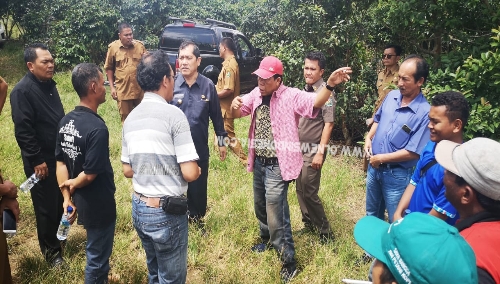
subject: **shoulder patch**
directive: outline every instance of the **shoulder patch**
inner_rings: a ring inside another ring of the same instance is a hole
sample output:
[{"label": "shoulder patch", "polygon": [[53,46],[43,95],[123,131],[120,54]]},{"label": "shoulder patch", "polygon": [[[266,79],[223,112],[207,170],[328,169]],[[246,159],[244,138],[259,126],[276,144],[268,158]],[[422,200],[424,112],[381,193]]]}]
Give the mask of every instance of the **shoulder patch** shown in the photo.
[{"label": "shoulder patch", "polygon": [[231,73],[229,71],[226,73],[226,77],[229,78],[231,77]]},{"label": "shoulder patch", "polygon": [[330,107],[334,106],[333,105],[333,99],[331,95],[330,97],[325,104],[325,106]]}]

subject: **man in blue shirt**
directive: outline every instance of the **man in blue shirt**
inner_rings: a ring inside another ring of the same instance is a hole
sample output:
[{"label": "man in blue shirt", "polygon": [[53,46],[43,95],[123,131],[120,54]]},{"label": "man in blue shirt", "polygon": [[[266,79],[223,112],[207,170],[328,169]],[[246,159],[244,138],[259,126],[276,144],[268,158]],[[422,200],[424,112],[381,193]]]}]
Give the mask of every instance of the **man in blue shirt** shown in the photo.
[{"label": "man in blue shirt", "polygon": [[201,174],[197,180],[188,183],[188,191],[187,191],[189,214],[190,220],[202,225],[199,221],[205,216],[207,207],[207,185],[209,153],[208,142],[208,127],[209,119],[211,119],[217,138],[219,149],[219,153],[221,161],[225,160],[226,156],[226,148],[224,142],[224,138],[228,136],[225,130],[218,96],[214,85],[210,79],[198,73],[197,69],[201,61],[200,53],[199,49],[195,43],[190,41],[184,41],[179,48],[179,72],[176,76],[172,104],[180,108],[185,114],[188,120],[193,141],[199,157],[198,165],[201,169]]},{"label": "man in blue shirt", "polygon": [[390,223],[392,218],[404,191],[409,182],[410,177],[424,147],[429,140],[428,117],[430,106],[420,90],[429,73],[428,63],[421,56],[411,55],[405,59],[400,68],[398,79],[398,90],[391,91],[387,96],[382,105],[374,116],[374,122],[365,140],[364,151],[370,160],[367,173],[366,214],[384,219],[384,213],[387,208]]},{"label": "man in blue shirt", "polygon": [[430,140],[422,153],[412,177],[401,199],[394,215],[393,220],[401,219],[404,215],[413,212],[427,213],[442,219],[451,225],[455,224],[458,217],[457,211],[445,197],[445,189],[443,181],[444,173],[444,168],[436,162],[434,154],[436,144],[442,140],[449,140],[458,143],[463,143],[463,130],[467,122],[469,115],[469,106],[467,101],[461,93],[452,91],[437,94],[432,100],[429,116],[430,122],[428,126],[430,130]]}]

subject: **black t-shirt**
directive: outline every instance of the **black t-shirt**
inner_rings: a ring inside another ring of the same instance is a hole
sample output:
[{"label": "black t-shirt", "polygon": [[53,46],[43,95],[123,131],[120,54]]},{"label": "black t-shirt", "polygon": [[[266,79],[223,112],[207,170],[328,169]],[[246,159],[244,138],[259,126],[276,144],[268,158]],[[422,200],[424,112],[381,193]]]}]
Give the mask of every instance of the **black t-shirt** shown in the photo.
[{"label": "black t-shirt", "polygon": [[109,157],[109,132],[102,118],[87,107],[77,106],[73,111],[69,113],[59,122],[55,153],[57,161],[63,161],[66,165],[70,178],[75,178],[83,171],[87,174],[97,174],[96,178],[89,184],[84,187],[76,189],[73,195],[73,201],[77,207],[78,217],[78,224],[82,225],[86,228],[98,228],[107,226],[116,220],[116,205],[114,197],[115,190],[113,169],[112,169]]}]

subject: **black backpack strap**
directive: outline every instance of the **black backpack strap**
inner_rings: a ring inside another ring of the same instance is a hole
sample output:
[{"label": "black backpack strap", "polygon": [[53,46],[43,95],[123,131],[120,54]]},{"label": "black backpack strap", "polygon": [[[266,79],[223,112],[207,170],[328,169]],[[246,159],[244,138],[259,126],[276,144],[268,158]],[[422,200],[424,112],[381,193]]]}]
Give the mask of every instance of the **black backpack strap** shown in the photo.
[{"label": "black backpack strap", "polygon": [[426,164],[420,171],[420,178],[422,178],[429,169],[436,164],[437,164],[437,160],[435,158],[433,159]]}]

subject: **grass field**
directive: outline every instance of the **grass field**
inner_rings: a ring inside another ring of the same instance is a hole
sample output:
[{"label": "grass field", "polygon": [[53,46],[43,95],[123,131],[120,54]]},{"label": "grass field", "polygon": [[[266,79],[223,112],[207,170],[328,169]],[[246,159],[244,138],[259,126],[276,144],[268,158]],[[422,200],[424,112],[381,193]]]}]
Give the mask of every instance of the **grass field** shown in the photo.
[{"label": "grass field", "polygon": [[[196,228],[189,227],[188,283],[280,283],[279,271],[280,265],[275,252],[269,251],[259,254],[251,252],[250,248],[258,239],[258,223],[253,211],[252,174],[247,172],[232,152],[223,163],[212,152],[208,181],[209,208],[206,217],[207,235],[203,236]],[[309,233],[301,234],[302,225],[300,211],[295,192],[295,184],[290,185],[288,197],[297,259],[301,271],[291,283],[341,283],[342,278],[364,279],[369,265],[365,264],[359,266],[356,262],[363,252],[353,241],[352,230],[355,222],[364,215],[364,174],[361,169],[361,159],[354,157],[336,155],[327,158],[324,168],[320,194],[337,241],[323,245],[316,235]],[[64,255],[68,265],[64,268],[51,269],[44,261],[38,246],[34,215],[30,195],[19,192],[21,216],[17,235],[9,240],[11,265],[16,283],[83,283],[83,273],[85,265],[85,233],[81,227],[75,225],[71,228]],[[99,109],[99,113],[105,120],[110,132],[110,157],[115,173],[117,212],[118,216],[115,239],[111,261],[111,283],[147,283],[147,271],[144,251],[131,222],[131,181],[123,177],[120,163],[121,139],[121,125],[115,101],[111,100],[108,89],[108,99]],[[19,185],[25,179],[19,149],[15,140],[9,100],[0,117],[0,128],[2,135],[0,142],[0,166],[4,176]],[[9,84],[9,92],[25,73],[21,44],[10,42],[0,52],[0,74]],[[69,72],[62,72],[55,76],[66,113],[78,105],[78,98],[71,85]],[[249,118],[236,120],[237,136],[246,137],[249,124]]]}]

